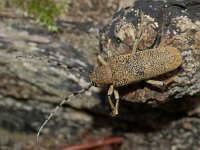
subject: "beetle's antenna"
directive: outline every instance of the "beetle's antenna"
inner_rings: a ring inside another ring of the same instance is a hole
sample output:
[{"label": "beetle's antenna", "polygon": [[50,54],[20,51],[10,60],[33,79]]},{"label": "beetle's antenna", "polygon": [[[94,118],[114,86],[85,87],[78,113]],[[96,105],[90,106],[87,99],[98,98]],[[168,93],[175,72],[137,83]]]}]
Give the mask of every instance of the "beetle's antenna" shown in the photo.
[{"label": "beetle's antenna", "polygon": [[89,86],[76,92],[72,94],[67,97],[62,101],[61,102],[50,114],[48,117],[39,129],[37,135],[37,143],[39,141],[39,137],[42,130],[47,123],[59,108],[63,106],[62,105],[68,101],[70,101],[70,97],[71,98],[75,96],[85,92],[89,90],[93,85],[93,83],[91,83],[88,85]]},{"label": "beetle's antenna", "polygon": [[88,71],[84,71],[83,69],[75,67],[69,65],[65,65],[57,61],[52,59],[48,59],[42,58],[35,56],[23,55],[25,56],[20,55],[15,57],[18,59],[22,58],[31,59],[36,59],[40,61],[46,61],[48,64],[53,65],[57,67],[63,68],[71,70],[77,71],[87,76],[91,75],[90,74],[90,72]]}]

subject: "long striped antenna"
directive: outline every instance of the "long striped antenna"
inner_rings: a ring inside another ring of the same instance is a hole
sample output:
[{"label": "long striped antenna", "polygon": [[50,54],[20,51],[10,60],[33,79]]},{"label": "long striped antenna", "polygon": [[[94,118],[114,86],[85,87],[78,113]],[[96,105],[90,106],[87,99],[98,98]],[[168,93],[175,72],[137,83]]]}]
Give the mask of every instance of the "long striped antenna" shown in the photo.
[{"label": "long striped antenna", "polygon": [[[40,61],[46,61],[48,64],[56,66],[61,68],[68,69],[72,70],[77,71],[85,75],[90,76],[91,72],[85,71],[82,69],[66,65],[62,64],[55,60],[51,59],[47,59],[35,56],[26,55],[22,56],[22,55],[20,56],[16,56],[17,59],[23,58],[28,59],[36,59]],[[87,87],[80,90],[70,95],[63,100],[61,102],[50,114],[48,117],[39,129],[37,135],[37,142],[39,141],[39,137],[42,131],[42,130],[44,127],[48,122],[51,118],[62,105],[68,101],[73,97],[80,94],[85,92],[89,90],[93,85],[93,83],[90,83]]]},{"label": "long striped antenna", "polygon": [[90,72],[88,71],[86,71],[80,68],[74,67],[69,65],[65,65],[57,61],[52,59],[48,59],[35,56],[27,55],[20,55],[15,57],[17,58],[15,59],[23,59],[21,58],[29,59],[36,59],[40,61],[44,61],[51,65],[53,65],[57,67],[66,69],[71,70],[77,71],[87,76],[91,75],[90,74]]},{"label": "long striped antenna", "polygon": [[70,101],[70,97],[71,98],[75,96],[85,92],[89,90],[93,85],[91,82],[88,86],[89,87],[87,87],[76,92],[72,94],[67,97],[62,101],[61,102],[50,114],[48,117],[39,129],[37,135],[37,143],[39,141],[39,137],[42,130],[47,123],[59,108],[63,106],[62,105],[68,101]]}]

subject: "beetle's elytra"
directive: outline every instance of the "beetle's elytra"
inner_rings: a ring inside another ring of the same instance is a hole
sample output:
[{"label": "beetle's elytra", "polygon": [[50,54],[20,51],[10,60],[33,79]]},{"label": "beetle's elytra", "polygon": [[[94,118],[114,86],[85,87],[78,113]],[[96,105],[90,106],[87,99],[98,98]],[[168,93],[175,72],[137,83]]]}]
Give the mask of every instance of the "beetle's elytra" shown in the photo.
[{"label": "beetle's elytra", "polygon": [[182,61],[182,57],[178,49],[173,47],[161,47],[159,48],[152,49],[141,51],[139,51],[133,54],[132,53],[128,54],[126,54],[114,57],[114,56],[109,57],[108,62],[108,63],[99,67],[95,70],[94,71],[91,76],[91,81],[95,83],[97,85],[111,84],[115,87],[118,87],[149,79],[150,78],[158,76],[176,69],[177,68],[181,65]]}]

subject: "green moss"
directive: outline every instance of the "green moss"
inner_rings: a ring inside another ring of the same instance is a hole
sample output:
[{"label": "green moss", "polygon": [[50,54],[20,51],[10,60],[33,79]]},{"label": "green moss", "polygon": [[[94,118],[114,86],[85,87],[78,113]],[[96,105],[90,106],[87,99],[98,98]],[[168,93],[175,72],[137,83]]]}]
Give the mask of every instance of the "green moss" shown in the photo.
[{"label": "green moss", "polygon": [[4,1],[0,1],[0,9],[1,11],[4,7]]},{"label": "green moss", "polygon": [[[24,0],[11,0],[10,3],[13,6],[19,8],[28,14],[28,16],[31,16],[35,18],[36,20],[36,21],[40,22],[45,26],[51,31],[58,31],[58,27],[56,23],[56,18],[65,13],[67,9],[68,0],[28,0],[30,1]],[[0,6],[2,2],[0,2]]]}]

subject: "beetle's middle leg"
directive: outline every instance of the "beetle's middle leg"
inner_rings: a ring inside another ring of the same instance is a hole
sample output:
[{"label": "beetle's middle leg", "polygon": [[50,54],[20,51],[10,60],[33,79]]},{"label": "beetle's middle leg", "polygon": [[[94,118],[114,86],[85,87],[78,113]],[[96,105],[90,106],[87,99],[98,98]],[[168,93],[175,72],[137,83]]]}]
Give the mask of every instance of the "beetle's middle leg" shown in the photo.
[{"label": "beetle's middle leg", "polygon": [[[136,36],[135,42],[132,49],[132,54],[135,54],[137,50],[138,46],[142,38],[142,29],[139,29],[139,33],[140,35],[139,36]],[[140,28],[142,28],[141,26]],[[142,25],[141,25],[142,26]]]}]

